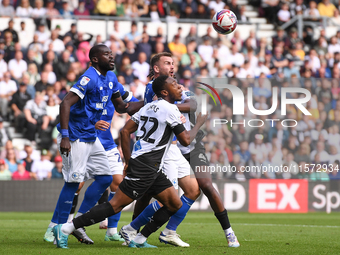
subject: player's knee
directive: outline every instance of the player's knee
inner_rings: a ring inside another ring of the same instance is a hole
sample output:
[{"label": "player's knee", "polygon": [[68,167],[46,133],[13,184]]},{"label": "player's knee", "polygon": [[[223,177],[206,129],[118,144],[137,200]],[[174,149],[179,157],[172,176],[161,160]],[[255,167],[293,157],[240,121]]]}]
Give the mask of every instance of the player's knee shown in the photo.
[{"label": "player's knee", "polygon": [[192,189],[186,192],[184,192],[184,195],[190,199],[192,200],[196,200],[200,195],[201,192],[199,188],[197,187],[196,189]]},{"label": "player's knee", "polygon": [[168,209],[173,212],[177,212],[182,206],[182,201],[178,198],[177,200],[176,198],[176,202],[175,200],[171,205],[172,208],[170,209],[169,207]]},{"label": "player's knee", "polygon": [[210,180],[202,179],[197,182],[199,182],[199,186],[201,190],[202,190],[204,194],[209,193],[211,193],[212,192],[214,188],[211,181]]}]

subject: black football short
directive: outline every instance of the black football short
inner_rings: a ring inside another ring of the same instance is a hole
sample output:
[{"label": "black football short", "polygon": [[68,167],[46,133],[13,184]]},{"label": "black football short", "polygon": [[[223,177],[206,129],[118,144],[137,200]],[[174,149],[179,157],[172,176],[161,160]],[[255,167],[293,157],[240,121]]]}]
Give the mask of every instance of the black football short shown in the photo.
[{"label": "black football short", "polygon": [[142,197],[146,193],[154,196],[160,193],[166,189],[173,186],[171,182],[167,177],[162,171],[157,171],[158,169],[142,162],[137,159],[130,159],[128,167],[126,176],[123,180],[119,186],[119,189],[125,194],[131,198],[137,200]]},{"label": "black football short", "polygon": [[207,158],[203,144],[200,142],[195,144],[195,147],[190,153],[184,154],[183,155],[189,163],[191,167],[193,170],[196,169],[196,166],[209,166],[208,158]]}]

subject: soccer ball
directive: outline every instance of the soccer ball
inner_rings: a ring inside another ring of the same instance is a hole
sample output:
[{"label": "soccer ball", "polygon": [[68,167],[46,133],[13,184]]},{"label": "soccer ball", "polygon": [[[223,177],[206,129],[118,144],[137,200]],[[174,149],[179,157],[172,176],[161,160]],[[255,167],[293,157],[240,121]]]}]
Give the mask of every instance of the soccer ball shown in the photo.
[{"label": "soccer ball", "polygon": [[225,34],[224,35],[232,33],[236,28],[237,26],[237,18],[235,14],[231,11],[226,9],[224,9],[215,13],[215,14],[212,20],[212,25],[215,31],[221,34]]}]

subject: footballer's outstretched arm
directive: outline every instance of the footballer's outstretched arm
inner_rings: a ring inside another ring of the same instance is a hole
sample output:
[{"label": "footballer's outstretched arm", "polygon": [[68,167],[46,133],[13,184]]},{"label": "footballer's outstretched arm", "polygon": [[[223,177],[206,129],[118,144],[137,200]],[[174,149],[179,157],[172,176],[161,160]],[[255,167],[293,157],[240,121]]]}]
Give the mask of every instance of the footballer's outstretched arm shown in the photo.
[{"label": "footballer's outstretched arm", "polygon": [[197,133],[202,125],[205,123],[208,115],[202,115],[200,112],[199,115],[197,117],[195,126],[190,131],[185,130],[178,134],[175,133],[176,136],[179,142],[184,146],[188,146],[193,141],[197,134]]},{"label": "footballer's outstretched arm", "polygon": [[144,101],[140,101],[136,102],[137,101],[133,102],[129,102],[129,106],[127,107],[126,111],[130,116],[139,111],[140,108],[144,106]]},{"label": "footballer's outstretched arm", "polygon": [[184,113],[195,112],[196,112],[197,108],[197,104],[196,100],[191,98],[192,99],[187,99],[181,104],[177,104],[177,106],[180,112]]},{"label": "footballer's outstretched arm", "polygon": [[[64,129],[68,130],[68,126],[71,106],[78,102],[80,98],[78,95],[71,91],[65,97],[60,105],[60,113],[59,111],[60,119],[60,126],[62,130]],[[71,148],[68,136],[61,139],[60,148],[61,153],[66,153],[67,157],[71,149]]]},{"label": "footballer's outstretched arm", "polygon": [[120,132],[121,144],[122,150],[126,164],[128,164],[129,161],[131,156],[130,145],[130,134],[135,132],[137,130],[138,126],[138,124],[132,120],[130,118]]},{"label": "footballer's outstretched arm", "polygon": [[124,102],[118,90],[117,92],[112,95],[111,100],[114,106],[116,111],[121,114],[127,112],[127,108],[128,104]]}]

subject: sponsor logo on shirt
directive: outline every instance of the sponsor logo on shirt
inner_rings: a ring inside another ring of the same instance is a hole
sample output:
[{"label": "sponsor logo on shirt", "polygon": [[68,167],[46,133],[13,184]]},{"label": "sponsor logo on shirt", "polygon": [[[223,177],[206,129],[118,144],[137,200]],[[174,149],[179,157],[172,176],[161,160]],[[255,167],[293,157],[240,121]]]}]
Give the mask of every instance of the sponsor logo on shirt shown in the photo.
[{"label": "sponsor logo on shirt", "polygon": [[107,109],[104,109],[102,113],[102,115],[107,115]]},{"label": "sponsor logo on shirt", "polygon": [[82,87],[78,85],[77,86],[80,90],[84,91],[86,90]]},{"label": "sponsor logo on shirt", "polygon": [[96,103],[96,108],[101,109],[103,109],[103,103]]},{"label": "sponsor logo on shirt", "polygon": [[108,98],[108,96],[104,96],[102,99],[102,102],[107,102]]},{"label": "sponsor logo on shirt", "polygon": [[83,86],[87,85],[87,84],[90,80],[90,78],[89,78],[85,76],[83,77],[82,78],[80,82],[81,85]]}]

